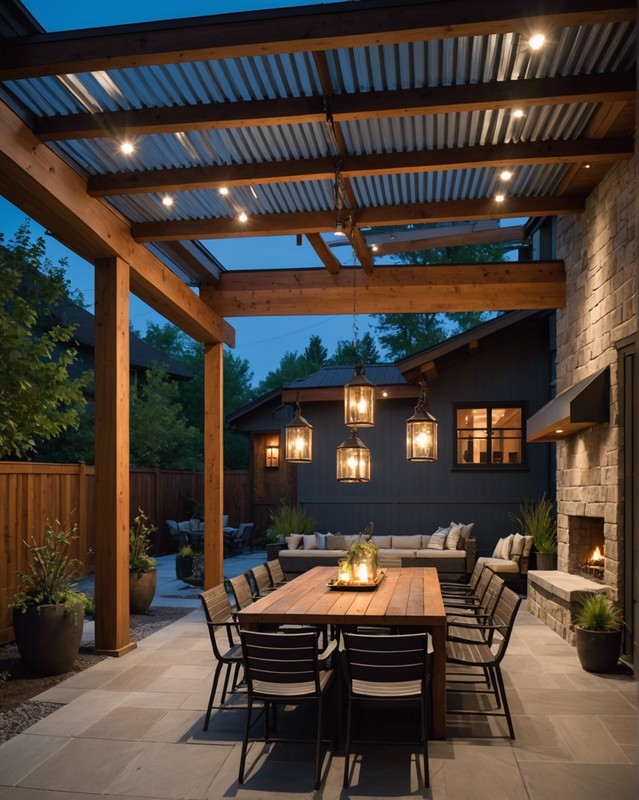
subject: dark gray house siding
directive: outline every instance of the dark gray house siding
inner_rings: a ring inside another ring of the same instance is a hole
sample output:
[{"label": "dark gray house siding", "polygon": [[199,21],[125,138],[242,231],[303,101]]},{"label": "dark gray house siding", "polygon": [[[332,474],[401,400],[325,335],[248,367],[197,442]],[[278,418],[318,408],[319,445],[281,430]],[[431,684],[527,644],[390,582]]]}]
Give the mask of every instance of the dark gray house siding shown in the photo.
[{"label": "dark gray house siding", "polygon": [[[434,348],[410,359],[412,365],[422,357],[424,364],[432,363],[435,354],[437,377],[429,382],[431,393],[430,411],[439,422],[439,454],[435,463],[408,463],[405,451],[405,420],[413,414],[416,399],[379,399],[376,403],[376,427],[359,430],[359,436],[372,452],[371,482],[366,484],[341,484],[336,481],[336,448],[349,434],[343,423],[343,406],[339,401],[306,402],[300,388],[302,414],[314,427],[314,462],[297,466],[297,503],[316,518],[318,530],[356,533],[370,520],[379,534],[427,534],[452,521],[475,522],[478,550],[492,550],[498,538],[514,530],[508,513],[517,512],[522,498],[533,498],[550,491],[550,445],[525,445],[522,466],[457,468],[454,459],[455,406],[460,403],[475,407],[489,402],[522,404],[524,420],[547,402],[550,396],[550,313],[514,314],[514,322],[482,337],[481,328],[457,338],[458,346]],[[245,430],[276,426],[282,407],[271,406],[236,420],[235,425]]]}]

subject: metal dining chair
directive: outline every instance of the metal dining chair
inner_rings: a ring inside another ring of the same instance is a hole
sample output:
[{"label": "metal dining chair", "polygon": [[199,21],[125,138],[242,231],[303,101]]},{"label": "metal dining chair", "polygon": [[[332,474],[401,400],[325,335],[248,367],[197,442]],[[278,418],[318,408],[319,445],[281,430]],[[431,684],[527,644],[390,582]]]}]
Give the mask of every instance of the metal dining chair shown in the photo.
[{"label": "metal dining chair", "polygon": [[263,702],[265,724],[264,735],[265,741],[283,741],[270,736],[276,725],[276,708],[278,704],[294,705],[313,704],[317,705],[315,745],[315,789],[319,788],[321,780],[321,736],[324,699],[332,684],[334,672],[329,665],[329,658],[336,646],[334,640],[323,652],[319,653],[318,638],[314,632],[304,632],[283,634],[241,631],[241,636],[247,692],[247,710],[240,762],[238,782],[243,785],[250,728],[252,724],[252,710],[255,702]]},{"label": "metal dining chair", "polygon": [[[233,680],[231,686],[231,692],[235,691],[238,684],[242,662],[242,654],[238,626],[233,622],[231,608],[226,590],[222,584],[200,594],[200,598],[204,611],[216,664],[212,686],[207,708],[203,730],[207,731],[217,689],[222,670],[226,668],[225,676],[220,704],[217,708],[223,707],[226,699],[231,672],[233,672]],[[215,634],[221,629],[225,629],[228,648],[221,650]]]},{"label": "metal dining chair", "polygon": [[273,586],[277,586],[286,583],[288,579],[285,574],[278,559],[274,559],[266,562],[266,567],[270,574]]},{"label": "metal dining chair", "polygon": [[[345,674],[347,697],[347,714],[343,787],[349,788],[350,758],[353,708],[356,703],[368,703],[372,702],[393,703],[412,701],[419,705],[424,765],[424,786],[429,787],[428,742],[427,727],[429,690],[428,686],[429,664],[429,654],[432,650],[429,634],[425,633],[390,635],[364,635],[353,633],[344,633]],[[396,741],[386,741],[379,744],[396,744]]]},{"label": "metal dining chair", "polygon": [[[511,740],[515,739],[515,735],[500,666],[507,649],[515,619],[522,599],[506,586],[502,590],[491,620],[487,623],[472,621],[467,623],[455,621],[456,634],[454,638],[449,636],[446,645],[446,658],[447,664],[463,667],[481,669],[483,683],[487,674],[489,678],[487,688],[476,688],[479,678],[476,672],[447,674],[447,691],[451,692],[483,694],[490,693],[494,695],[496,707],[485,709],[455,709],[455,714],[490,716],[505,716]],[[479,632],[481,638],[476,637]]]},{"label": "metal dining chair", "polygon": [[253,584],[254,596],[256,599],[272,592],[276,587],[273,585],[270,574],[265,564],[261,564],[249,570]]}]

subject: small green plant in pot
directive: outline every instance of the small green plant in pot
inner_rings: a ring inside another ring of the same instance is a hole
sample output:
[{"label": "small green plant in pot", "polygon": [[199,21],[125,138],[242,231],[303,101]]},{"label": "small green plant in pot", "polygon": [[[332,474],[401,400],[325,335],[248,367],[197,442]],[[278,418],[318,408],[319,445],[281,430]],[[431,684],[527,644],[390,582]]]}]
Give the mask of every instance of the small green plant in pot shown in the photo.
[{"label": "small green plant in pot", "polygon": [[189,544],[185,544],[180,547],[176,556],[176,578],[179,580],[184,580],[193,574],[193,568],[194,548]]},{"label": "small green plant in pot", "polygon": [[134,614],[147,614],[155,593],[157,577],[156,570],[156,560],[150,554],[150,534],[156,530],[155,526],[151,524],[148,517],[141,508],[138,508],[138,515],[134,518],[134,522],[130,529],[129,546],[130,592],[130,612]]},{"label": "small green plant in pot", "polygon": [[553,511],[553,505],[550,499],[545,494],[537,501],[531,501],[525,500],[521,503],[519,515],[510,514],[510,518],[515,522],[521,534],[532,536],[536,554],[536,564],[538,569],[547,570],[556,569],[557,540],[557,526]]},{"label": "small green plant in pot", "polygon": [[350,568],[351,575],[353,580],[365,583],[375,581],[380,567],[379,554],[379,549],[376,543],[371,540],[373,529],[373,523],[369,522],[351,545],[347,551],[344,561]]},{"label": "small green plant in pot", "polygon": [[54,525],[46,524],[43,544],[25,542],[30,568],[28,572],[17,571],[22,588],[12,601],[14,633],[20,656],[29,670],[36,673],[50,675],[62,674],[70,670],[77,656],[81,642],[85,612],[92,609],[92,599],[75,587],[83,565],[78,559],[71,558],[68,553],[72,540],[77,538],[77,527],[65,528],[57,520]]},{"label": "small green plant in pot", "polygon": [[622,627],[623,623],[621,611],[615,607],[606,595],[602,593],[591,593],[584,596],[581,609],[575,620],[575,637],[577,652],[581,665],[587,672],[606,673],[614,671],[618,661],[621,650]]},{"label": "small green plant in pot", "polygon": [[277,507],[270,512],[270,524],[266,531],[266,540],[273,543],[284,542],[287,537],[294,534],[311,534],[315,532],[316,520],[302,510],[288,504],[284,500]]}]

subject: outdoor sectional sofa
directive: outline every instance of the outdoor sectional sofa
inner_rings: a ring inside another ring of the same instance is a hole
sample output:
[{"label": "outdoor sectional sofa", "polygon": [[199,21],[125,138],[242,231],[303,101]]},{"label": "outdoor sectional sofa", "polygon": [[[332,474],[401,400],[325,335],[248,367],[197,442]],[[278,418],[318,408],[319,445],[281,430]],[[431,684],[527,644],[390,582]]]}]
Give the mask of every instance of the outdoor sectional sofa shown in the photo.
[{"label": "outdoor sectional sofa", "polygon": [[[439,528],[433,535],[374,535],[371,540],[379,546],[380,567],[418,566],[436,567],[440,573],[470,573],[475,568],[476,540],[472,533],[474,522],[466,525],[453,523],[447,528]],[[357,536],[344,536],[340,534],[325,534],[317,533],[304,536],[287,537],[287,548],[280,551],[279,558],[281,565],[287,576],[294,576],[317,566],[337,566],[338,561],[345,556],[347,549]]]}]

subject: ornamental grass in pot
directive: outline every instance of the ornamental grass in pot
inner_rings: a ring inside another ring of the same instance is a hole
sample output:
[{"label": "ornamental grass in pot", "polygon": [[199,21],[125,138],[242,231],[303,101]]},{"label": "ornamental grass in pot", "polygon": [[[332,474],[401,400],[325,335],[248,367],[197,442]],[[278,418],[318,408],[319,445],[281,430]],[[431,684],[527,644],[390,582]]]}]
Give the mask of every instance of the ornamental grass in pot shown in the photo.
[{"label": "ornamental grass in pot", "polygon": [[131,614],[146,614],[152,602],[155,593],[157,580],[156,561],[150,554],[150,534],[156,530],[155,526],[151,524],[148,517],[141,508],[138,508],[138,515],[134,518],[134,522],[130,529],[129,548],[130,589],[129,602]]},{"label": "ornamental grass in pot", "polygon": [[614,606],[607,596],[602,593],[591,593],[584,596],[581,609],[575,621],[575,632],[577,653],[582,666],[587,672],[606,673],[614,671],[620,656],[622,639],[622,615],[620,610]]},{"label": "ornamental grass in pot", "polygon": [[556,520],[553,513],[553,505],[550,499],[544,494],[538,501],[531,501],[525,500],[521,503],[519,515],[509,514],[511,520],[515,522],[521,534],[532,536],[534,546],[536,553],[536,567],[540,570],[554,570],[557,566],[557,529]]},{"label": "ornamental grass in pot", "polygon": [[14,635],[21,658],[27,668],[32,672],[45,675],[57,675],[70,671],[80,649],[85,613],[93,613],[93,601],[84,593],[76,590],[76,582],[82,570],[82,561],[69,557],[68,551],[73,539],[77,539],[77,525],[70,529],[63,528],[58,520],[53,526],[47,522],[43,544],[25,542],[30,567],[28,572],[17,571],[22,588],[12,601]]}]

